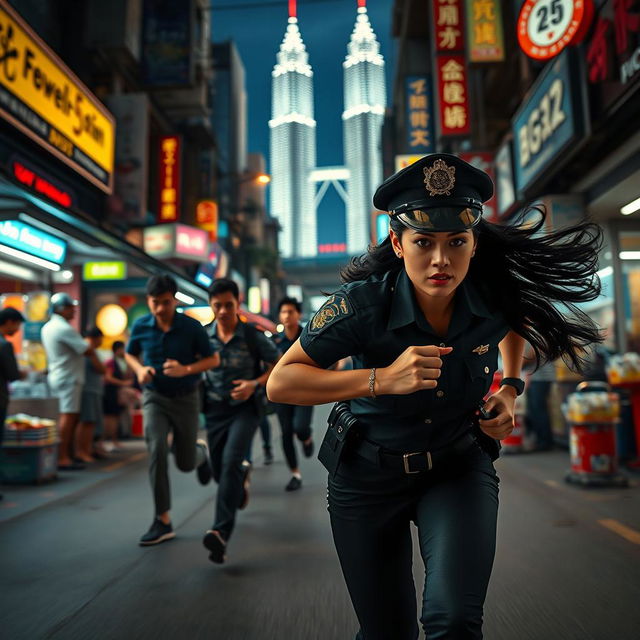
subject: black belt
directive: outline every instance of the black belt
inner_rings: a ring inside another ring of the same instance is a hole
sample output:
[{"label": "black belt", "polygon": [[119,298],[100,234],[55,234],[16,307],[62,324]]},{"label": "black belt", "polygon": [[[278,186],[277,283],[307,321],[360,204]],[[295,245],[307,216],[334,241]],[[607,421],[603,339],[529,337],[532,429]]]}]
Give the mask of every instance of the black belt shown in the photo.
[{"label": "black belt", "polygon": [[378,466],[407,474],[414,474],[431,471],[440,467],[449,459],[466,453],[476,442],[476,437],[469,431],[449,445],[432,451],[425,451],[402,453],[386,451],[379,446],[365,439],[359,439],[354,442],[352,450],[362,457]]}]

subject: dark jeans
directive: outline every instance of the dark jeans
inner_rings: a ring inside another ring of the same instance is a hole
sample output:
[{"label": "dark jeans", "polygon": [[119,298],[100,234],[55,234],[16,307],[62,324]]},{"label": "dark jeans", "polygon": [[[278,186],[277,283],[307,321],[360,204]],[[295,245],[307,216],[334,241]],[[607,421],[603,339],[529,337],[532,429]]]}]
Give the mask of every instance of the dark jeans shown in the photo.
[{"label": "dark jeans", "polygon": [[469,451],[443,468],[416,475],[400,475],[381,469],[354,455],[342,463],[335,478],[330,479],[328,501],[334,540],[351,599],[361,627],[357,640],[414,640],[418,638],[416,599],[412,569],[411,521],[416,523],[421,554],[426,568],[421,620],[428,640],[482,639],[483,605],[494,560],[499,482],[490,457],[476,444]]},{"label": "dark jeans", "polygon": [[236,512],[241,501],[244,476],[243,461],[259,422],[255,403],[250,400],[242,404],[231,407],[223,402],[208,406],[205,414],[207,434],[213,476],[218,485],[214,522],[211,528],[219,531],[224,538],[228,540],[234,528]]},{"label": "dark jeans", "polygon": [[534,380],[529,382],[527,389],[526,428],[528,432],[534,434],[536,439],[536,446],[543,448],[551,448],[553,444],[553,437],[551,427],[548,405],[548,400],[552,382],[546,381],[536,381]]},{"label": "dark jeans", "polygon": [[282,437],[282,445],[287,464],[291,470],[297,468],[298,464],[296,451],[294,443],[294,434],[302,442],[308,440],[312,434],[311,425],[313,406],[301,406],[285,404],[276,404],[276,410],[281,427]]},{"label": "dark jeans", "polygon": [[187,395],[175,397],[167,397],[153,390],[144,389],[142,404],[146,443],[148,447],[150,460],[149,473],[157,516],[169,510],[171,506],[168,472],[168,433],[173,432],[173,444],[171,449],[174,454],[177,467],[182,471],[192,471],[196,464],[196,444],[199,421],[200,396],[197,389]]},{"label": "dark jeans", "polygon": [[[270,450],[272,445],[271,426],[268,417],[264,416],[261,420],[259,424],[259,428],[263,445],[263,449]],[[245,456],[246,461],[252,462],[252,451],[253,439],[250,445]]]}]

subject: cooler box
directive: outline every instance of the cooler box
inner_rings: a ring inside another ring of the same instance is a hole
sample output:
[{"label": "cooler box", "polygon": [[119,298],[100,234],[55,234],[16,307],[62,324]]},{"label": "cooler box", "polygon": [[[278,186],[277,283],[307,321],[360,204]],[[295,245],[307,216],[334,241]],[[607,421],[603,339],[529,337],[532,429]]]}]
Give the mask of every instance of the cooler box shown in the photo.
[{"label": "cooler box", "polygon": [[4,445],[0,451],[0,479],[3,484],[24,484],[39,483],[55,479],[57,474],[58,444],[39,445],[33,445],[20,446]]}]

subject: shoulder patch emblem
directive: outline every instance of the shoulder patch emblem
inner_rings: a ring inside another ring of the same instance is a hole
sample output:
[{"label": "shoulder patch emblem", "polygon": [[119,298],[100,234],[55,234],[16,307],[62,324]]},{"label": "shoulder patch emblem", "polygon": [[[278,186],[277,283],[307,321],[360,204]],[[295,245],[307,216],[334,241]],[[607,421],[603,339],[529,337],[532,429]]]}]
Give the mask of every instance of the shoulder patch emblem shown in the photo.
[{"label": "shoulder patch emblem", "polygon": [[329,325],[341,319],[343,319],[353,314],[353,310],[347,297],[342,294],[335,294],[330,297],[316,313],[310,323],[309,333],[314,334],[319,333]]}]

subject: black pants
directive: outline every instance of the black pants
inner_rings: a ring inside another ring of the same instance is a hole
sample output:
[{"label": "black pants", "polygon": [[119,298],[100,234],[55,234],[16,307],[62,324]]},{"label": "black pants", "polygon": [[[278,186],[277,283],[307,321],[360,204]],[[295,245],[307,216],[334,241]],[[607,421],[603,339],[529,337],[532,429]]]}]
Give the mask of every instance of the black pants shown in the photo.
[{"label": "black pants", "polygon": [[285,404],[276,404],[276,410],[281,427],[282,437],[282,446],[287,463],[290,469],[294,469],[298,467],[297,456],[294,441],[294,435],[302,442],[308,440],[312,434],[311,425],[313,406],[300,406]]},{"label": "black pants", "polygon": [[212,529],[218,530],[227,541],[234,528],[236,513],[241,500],[244,471],[242,463],[255,433],[259,420],[254,402],[250,400],[240,405],[231,407],[224,402],[212,407],[208,407],[205,415],[207,433],[213,476],[218,485],[215,513]]},{"label": "black pants", "polygon": [[400,475],[381,469],[354,454],[341,465],[335,477],[329,481],[328,501],[334,540],[350,595],[361,627],[357,640],[415,640],[418,636],[416,597],[412,572],[412,555],[411,520],[417,525],[420,550],[426,569],[426,575],[420,620],[429,640],[482,639],[483,605],[494,559],[499,481],[490,458],[477,444],[468,451],[443,469],[415,475]]}]

